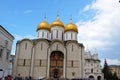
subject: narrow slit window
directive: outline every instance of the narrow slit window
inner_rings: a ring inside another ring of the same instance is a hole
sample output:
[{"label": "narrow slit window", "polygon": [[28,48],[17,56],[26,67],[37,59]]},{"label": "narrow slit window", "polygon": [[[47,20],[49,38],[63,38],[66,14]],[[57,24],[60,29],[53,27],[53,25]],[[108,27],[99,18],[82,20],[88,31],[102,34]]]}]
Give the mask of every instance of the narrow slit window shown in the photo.
[{"label": "narrow slit window", "polygon": [[57,31],[56,38],[58,38],[58,29]]},{"label": "narrow slit window", "polygon": [[76,37],[77,40],[77,35],[75,35]]},{"label": "narrow slit window", "polygon": [[6,58],[8,61],[9,57],[10,53],[8,52],[7,51]]},{"label": "narrow slit window", "polygon": [[73,38],[73,34],[71,32],[71,40]]},{"label": "narrow slit window", "polygon": [[73,44],[72,46],[72,53],[73,51]]},{"label": "narrow slit window", "polygon": [[42,39],[44,36],[44,32],[42,32]]},{"label": "narrow slit window", "polygon": [[25,45],[25,51],[27,48],[27,42]]},{"label": "narrow slit window", "polygon": [[41,59],[39,65],[40,67],[41,65]]},{"label": "narrow slit window", "polygon": [[47,39],[49,37],[47,32]]},{"label": "narrow slit window", "polygon": [[93,69],[91,69],[91,73],[93,73]]},{"label": "narrow slit window", "polygon": [[3,53],[3,49],[0,49],[0,58],[1,58]]},{"label": "narrow slit window", "polygon": [[72,33],[70,35],[72,40]]},{"label": "narrow slit window", "polygon": [[66,40],[68,38],[68,34],[66,34]]},{"label": "narrow slit window", "polygon": [[71,62],[71,67],[73,67],[73,59]]},{"label": "narrow slit window", "polygon": [[41,42],[41,51],[43,48],[43,44]]},{"label": "narrow slit window", "polygon": [[57,43],[56,49],[58,50],[58,45]]},{"label": "narrow slit window", "polygon": [[24,58],[23,65],[24,66],[25,66],[25,62],[26,60]]},{"label": "narrow slit window", "polygon": [[62,33],[62,41],[63,39],[63,31]]},{"label": "narrow slit window", "polygon": [[53,30],[51,34],[51,39],[53,39]]},{"label": "narrow slit window", "polygon": [[39,36],[39,31],[38,33],[38,38]]}]

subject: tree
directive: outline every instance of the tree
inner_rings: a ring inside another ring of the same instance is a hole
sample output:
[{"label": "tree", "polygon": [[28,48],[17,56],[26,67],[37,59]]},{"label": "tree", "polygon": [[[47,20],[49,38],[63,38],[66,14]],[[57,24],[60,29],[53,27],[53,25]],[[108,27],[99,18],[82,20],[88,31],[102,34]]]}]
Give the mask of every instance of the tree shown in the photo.
[{"label": "tree", "polygon": [[114,72],[113,77],[114,80],[118,80],[118,78],[116,72]]},{"label": "tree", "polygon": [[106,59],[105,58],[104,66],[102,71],[104,74],[104,79],[108,80],[113,78],[112,72],[111,72],[107,63]]}]

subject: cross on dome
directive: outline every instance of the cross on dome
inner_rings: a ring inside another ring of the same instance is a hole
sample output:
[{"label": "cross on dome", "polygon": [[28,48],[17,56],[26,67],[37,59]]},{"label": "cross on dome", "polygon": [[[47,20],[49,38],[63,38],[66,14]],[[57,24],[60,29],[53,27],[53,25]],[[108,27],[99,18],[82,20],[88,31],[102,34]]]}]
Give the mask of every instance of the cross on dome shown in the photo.
[{"label": "cross on dome", "polygon": [[57,11],[57,16],[56,20],[59,20],[60,18],[58,13]]},{"label": "cross on dome", "polygon": [[72,23],[72,16],[71,14],[70,23]]}]

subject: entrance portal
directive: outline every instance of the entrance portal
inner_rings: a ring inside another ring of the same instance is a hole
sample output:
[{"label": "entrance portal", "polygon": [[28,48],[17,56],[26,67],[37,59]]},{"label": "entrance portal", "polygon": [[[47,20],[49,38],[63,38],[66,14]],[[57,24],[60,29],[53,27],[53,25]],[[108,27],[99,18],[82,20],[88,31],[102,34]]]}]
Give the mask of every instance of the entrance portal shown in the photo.
[{"label": "entrance portal", "polygon": [[94,77],[92,75],[88,77],[91,78],[89,79],[94,80]]},{"label": "entrance portal", "polygon": [[101,80],[101,76],[99,76],[98,75],[97,80]]},{"label": "entrance portal", "polygon": [[54,72],[54,78],[58,78],[59,77],[59,73],[58,69],[55,69]]},{"label": "entrance portal", "polygon": [[62,52],[58,51],[55,51],[51,53],[50,58],[50,70],[49,74],[50,72],[50,77],[58,78],[62,76],[63,74],[63,65],[64,57]]}]

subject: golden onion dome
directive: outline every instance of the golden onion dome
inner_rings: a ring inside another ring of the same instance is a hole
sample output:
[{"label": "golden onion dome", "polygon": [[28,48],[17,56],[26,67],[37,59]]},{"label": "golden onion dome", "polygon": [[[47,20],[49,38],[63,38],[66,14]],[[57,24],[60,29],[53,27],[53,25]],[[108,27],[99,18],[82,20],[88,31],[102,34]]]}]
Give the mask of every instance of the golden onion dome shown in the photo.
[{"label": "golden onion dome", "polygon": [[50,25],[45,21],[44,21],[40,23],[37,28],[37,31],[41,29],[49,30],[50,32]]},{"label": "golden onion dome", "polygon": [[72,23],[67,24],[65,28],[65,32],[70,31],[74,31],[78,33],[78,30],[76,25],[71,22]]},{"label": "golden onion dome", "polygon": [[59,17],[57,17],[57,18],[51,25],[51,27],[60,26],[58,27],[63,27],[64,29],[64,25],[59,19]]}]

